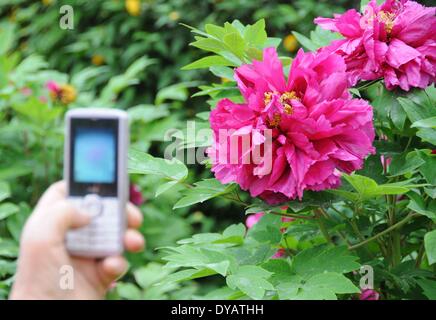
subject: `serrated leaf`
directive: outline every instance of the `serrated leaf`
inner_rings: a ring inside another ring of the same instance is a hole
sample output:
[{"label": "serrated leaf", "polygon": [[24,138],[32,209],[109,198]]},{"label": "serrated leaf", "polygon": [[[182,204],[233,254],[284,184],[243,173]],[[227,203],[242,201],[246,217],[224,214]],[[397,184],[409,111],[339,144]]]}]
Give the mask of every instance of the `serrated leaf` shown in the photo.
[{"label": "serrated leaf", "polygon": [[298,275],[306,279],[314,275],[327,272],[346,273],[353,271],[359,268],[361,266],[356,261],[358,257],[351,255],[347,248],[343,246],[338,247],[333,247],[329,248],[323,247],[315,247],[301,251],[294,259],[292,263],[293,271]]},{"label": "serrated leaf", "polygon": [[172,252],[163,257],[163,260],[168,261],[167,267],[172,268],[186,267],[201,268],[207,268],[213,270],[222,275],[225,276],[231,263],[231,257],[220,251],[196,247],[188,245],[182,245],[182,246],[170,248]]},{"label": "serrated leaf", "polygon": [[355,174],[350,175],[344,174],[342,175],[347,182],[349,182],[352,186],[358,193],[361,200],[365,200],[374,197],[385,195],[391,195],[402,194],[406,193],[410,190],[407,186],[403,186],[398,184],[390,183],[392,184],[383,184],[379,185],[371,178]]},{"label": "serrated leaf", "polygon": [[223,38],[223,40],[229,50],[235,54],[238,58],[242,58],[244,53],[245,48],[246,48],[244,40],[239,32],[234,32],[226,34]]},{"label": "serrated leaf", "polygon": [[168,276],[172,272],[168,268],[164,268],[160,263],[150,262],[145,266],[138,269],[133,272],[136,281],[141,288],[147,288],[157,283]]},{"label": "serrated leaf", "polygon": [[227,59],[217,55],[212,55],[214,56],[210,56],[202,58],[198,60],[183,67],[182,70],[191,70],[196,69],[209,68],[213,66],[236,66],[235,64]]},{"label": "serrated leaf", "polygon": [[217,274],[217,272],[213,270],[205,268],[206,269],[188,269],[179,271],[169,275],[159,283],[156,284],[159,285],[165,283],[180,282],[206,277]]},{"label": "serrated leaf", "polygon": [[265,30],[265,21],[266,20],[262,19],[258,21],[255,24],[246,26],[244,33],[244,40],[250,45],[256,46],[257,47],[262,48],[267,39],[267,34]]},{"label": "serrated leaf", "polygon": [[297,276],[291,277],[290,281],[281,284],[277,286],[279,297],[280,299],[301,300],[337,300],[336,294],[356,293],[361,291],[347,278],[339,273],[328,272],[315,275],[311,277],[305,282],[301,277]]},{"label": "serrated leaf", "polygon": [[128,156],[129,160],[128,167],[129,173],[134,174],[148,174],[155,175],[172,180],[181,181],[185,179],[188,174],[188,170],[186,166],[180,161],[175,158],[171,160],[168,160],[160,158],[156,158],[146,153],[132,149],[131,149]]},{"label": "serrated leaf", "polygon": [[225,229],[223,233],[221,238],[214,241],[213,243],[225,243],[242,244],[244,239],[244,237],[246,230],[245,226],[241,223],[235,225],[231,225]]},{"label": "serrated leaf", "polygon": [[273,286],[270,282],[266,280],[271,276],[271,273],[262,268],[257,266],[248,265],[246,266],[242,266],[238,269],[236,273],[228,276],[226,280],[227,285],[232,289],[239,289],[248,296],[254,299],[263,299],[266,290],[274,290]]},{"label": "serrated leaf", "polygon": [[185,195],[174,205],[173,209],[181,208],[192,205],[197,203],[201,203],[205,201],[216,197],[222,195],[226,194],[232,191],[234,187],[233,185],[225,185],[221,184],[218,180],[214,179],[207,179],[194,183],[195,187],[191,189],[186,190]]}]

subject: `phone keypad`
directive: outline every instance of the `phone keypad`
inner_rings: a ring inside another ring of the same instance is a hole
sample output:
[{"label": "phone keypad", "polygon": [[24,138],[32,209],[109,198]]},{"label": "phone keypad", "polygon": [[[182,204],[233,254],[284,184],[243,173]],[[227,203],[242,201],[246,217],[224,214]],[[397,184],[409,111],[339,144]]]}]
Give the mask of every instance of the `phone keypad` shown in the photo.
[{"label": "phone keypad", "polygon": [[119,207],[120,203],[117,198],[102,198],[97,195],[88,195],[83,198],[70,198],[71,201],[81,210],[90,212],[93,217],[89,225],[78,229],[72,230],[67,233],[67,248],[73,253],[78,253],[82,255],[105,255],[118,253],[122,251],[122,229],[124,217]]}]

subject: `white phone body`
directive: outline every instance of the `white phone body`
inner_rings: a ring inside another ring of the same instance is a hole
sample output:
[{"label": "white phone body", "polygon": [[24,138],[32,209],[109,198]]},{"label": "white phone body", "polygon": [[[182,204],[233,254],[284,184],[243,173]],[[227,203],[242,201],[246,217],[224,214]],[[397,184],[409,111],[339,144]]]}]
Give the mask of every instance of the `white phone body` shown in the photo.
[{"label": "white phone body", "polygon": [[64,169],[64,178],[66,182],[68,199],[81,210],[86,211],[92,215],[91,223],[87,226],[69,231],[66,237],[66,247],[70,254],[77,256],[97,258],[121,254],[123,250],[123,238],[126,227],[126,204],[128,197],[128,184],[127,161],[129,138],[128,119],[127,112],[114,109],[95,108],[72,109],[66,113],[65,120],[66,127],[65,136]]}]

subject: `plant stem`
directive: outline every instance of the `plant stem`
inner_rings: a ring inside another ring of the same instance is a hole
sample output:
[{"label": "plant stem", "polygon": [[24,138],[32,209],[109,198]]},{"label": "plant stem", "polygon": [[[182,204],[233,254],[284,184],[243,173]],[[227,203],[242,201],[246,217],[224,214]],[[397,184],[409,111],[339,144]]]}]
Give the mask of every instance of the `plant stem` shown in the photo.
[{"label": "plant stem", "polygon": [[419,216],[419,214],[409,214],[406,218],[389,227],[383,231],[374,236],[363,241],[348,248],[352,250],[356,249],[372,241],[377,239],[386,234],[401,227],[402,226],[414,217]]},{"label": "plant stem", "polygon": [[421,244],[423,245],[421,245],[419,250],[418,253],[416,260],[416,265],[415,263],[416,268],[420,268],[421,263],[424,256],[425,250],[424,243]]},{"label": "plant stem", "polygon": [[311,220],[316,218],[315,216],[307,215],[309,216],[295,214],[287,213],[282,213],[273,211],[269,211],[269,213],[276,215],[287,217],[301,219]]},{"label": "plant stem", "polygon": [[[351,246],[351,245],[350,241],[349,241],[344,233],[339,230],[337,230],[337,232],[340,238],[349,246]],[[328,212],[321,207],[319,209],[327,219],[332,219]],[[336,211],[338,211],[337,209]]]},{"label": "plant stem", "polygon": [[328,243],[334,244],[331,238],[325,225],[323,219],[322,221],[322,216],[324,216],[324,214],[321,209],[318,209],[314,210],[317,217],[317,222],[319,226],[321,232]]}]

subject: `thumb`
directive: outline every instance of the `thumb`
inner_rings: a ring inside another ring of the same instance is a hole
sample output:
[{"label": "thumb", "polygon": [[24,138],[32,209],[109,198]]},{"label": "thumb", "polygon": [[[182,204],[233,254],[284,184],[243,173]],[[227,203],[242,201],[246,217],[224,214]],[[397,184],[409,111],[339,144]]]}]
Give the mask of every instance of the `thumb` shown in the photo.
[{"label": "thumb", "polygon": [[64,241],[65,235],[69,229],[82,227],[90,223],[91,219],[91,216],[85,212],[80,210],[67,200],[65,199],[56,202],[49,206],[45,207],[39,207],[34,217],[33,216],[34,221],[33,222],[40,226],[41,229],[48,233],[47,236],[49,236],[56,240]]}]

